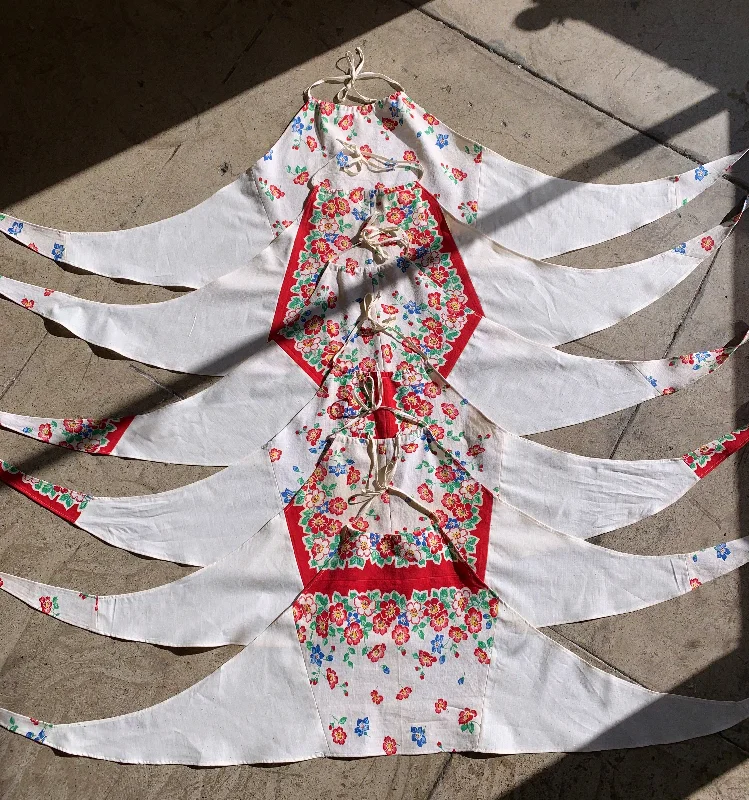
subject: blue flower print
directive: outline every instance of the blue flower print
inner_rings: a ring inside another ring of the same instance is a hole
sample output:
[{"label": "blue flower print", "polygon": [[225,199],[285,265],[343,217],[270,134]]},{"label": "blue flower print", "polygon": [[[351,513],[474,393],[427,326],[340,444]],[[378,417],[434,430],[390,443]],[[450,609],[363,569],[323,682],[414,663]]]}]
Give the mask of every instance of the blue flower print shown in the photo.
[{"label": "blue flower print", "polygon": [[731,552],[726,543],[722,543],[713,547],[716,552],[717,558],[722,559],[724,562],[731,553]]},{"label": "blue flower print", "polygon": [[460,524],[457,518],[449,518],[445,526],[445,530],[454,530],[460,527]]},{"label": "blue flower print", "polygon": [[263,157],[264,162],[265,161],[272,161],[273,155],[273,149],[271,148]]},{"label": "blue flower print", "polygon": [[422,747],[427,741],[424,726],[411,726],[411,736],[412,740],[416,743],[418,747]]},{"label": "blue flower print", "polygon": [[397,624],[402,625],[408,627],[409,623],[407,615],[405,612],[403,612],[397,616]]},{"label": "blue flower print", "polygon": [[348,165],[349,159],[348,155],[340,151],[336,156],[336,161],[339,167],[343,169]]},{"label": "blue flower print", "polygon": [[362,221],[367,218],[367,214],[363,211],[355,207],[352,211],[354,218],[358,221]]},{"label": "blue flower print", "polygon": [[674,252],[682,254],[686,254],[686,249],[687,247],[686,242],[684,242],[673,248]]},{"label": "blue flower print", "polygon": [[382,667],[384,674],[390,674],[390,669],[388,666],[384,665]]},{"label": "blue flower print", "polygon": [[28,434],[32,432],[32,428],[30,427],[24,427],[22,430],[23,433]]},{"label": "blue flower print", "polygon": [[13,223],[8,230],[9,235],[16,235],[20,234],[23,228],[24,224],[23,222],[17,220],[13,222]]},{"label": "blue flower print", "polygon": [[436,142],[437,148],[444,149],[448,145],[449,141],[449,134],[437,134]]},{"label": "blue flower print", "polygon": [[320,646],[315,644],[310,652],[310,661],[313,665],[317,666],[321,666],[325,656]]},{"label": "blue flower print", "polygon": [[281,494],[282,503],[286,504],[290,503],[293,498],[295,494],[294,490],[286,488]]},{"label": "blue flower print", "polygon": [[369,727],[369,722],[368,717],[361,719],[357,719],[357,723],[354,731],[356,735],[360,737],[368,735]]},{"label": "blue flower print", "polygon": [[657,380],[651,376],[646,376],[646,380],[654,387],[657,387]]},{"label": "blue flower print", "polygon": [[403,308],[410,314],[420,314],[421,312],[420,306],[415,301],[411,300],[404,304]]},{"label": "blue flower print", "polygon": [[356,612],[351,612],[351,611],[347,613],[347,624],[349,624],[360,621],[360,615]]},{"label": "blue flower print", "polygon": [[441,634],[437,634],[431,642],[431,653],[441,654],[442,650],[444,646],[444,636]]},{"label": "blue flower print", "polygon": [[304,129],[303,121],[302,123],[301,117],[296,117],[292,123],[291,128],[294,133],[301,134]]},{"label": "blue flower print", "polygon": [[54,261],[58,261],[62,259],[65,249],[63,244],[55,242],[53,246],[51,255]]},{"label": "blue flower print", "polygon": [[399,105],[397,100],[390,101],[390,111],[391,117],[399,117]]},{"label": "blue flower print", "polygon": [[411,262],[407,259],[399,255],[396,260],[396,265],[398,269],[405,273],[411,265]]},{"label": "blue flower print", "polygon": [[336,476],[342,476],[346,474],[347,468],[345,464],[331,464],[328,469],[330,473]]},{"label": "blue flower print", "polygon": [[338,233],[330,232],[332,233],[328,233],[324,234],[324,238],[327,242],[331,243],[335,242],[339,235]]},{"label": "blue flower print", "polygon": [[704,165],[701,165],[695,169],[694,176],[696,181],[702,181],[709,173],[707,169],[706,169]]}]

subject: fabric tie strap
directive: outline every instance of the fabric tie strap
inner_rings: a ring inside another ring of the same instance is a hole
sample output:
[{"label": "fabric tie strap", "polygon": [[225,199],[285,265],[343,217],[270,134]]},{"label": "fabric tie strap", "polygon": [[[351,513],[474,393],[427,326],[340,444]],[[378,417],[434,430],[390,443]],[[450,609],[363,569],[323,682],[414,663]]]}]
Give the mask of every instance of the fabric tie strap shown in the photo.
[{"label": "fabric tie strap", "polygon": [[[394,79],[384,74],[376,72],[363,72],[364,59],[362,48],[357,46],[354,52],[347,51],[345,57],[348,63],[348,69],[346,74],[326,77],[314,82],[304,90],[304,100],[309,103],[311,96],[311,90],[317,86],[327,83],[336,84],[344,84],[334,97],[337,103],[347,99],[360,103],[369,104],[377,102],[377,98],[372,98],[362,95],[355,87],[356,80],[381,79],[388,83],[398,91],[404,91],[402,85]],[[358,56],[358,63],[355,62]]]}]

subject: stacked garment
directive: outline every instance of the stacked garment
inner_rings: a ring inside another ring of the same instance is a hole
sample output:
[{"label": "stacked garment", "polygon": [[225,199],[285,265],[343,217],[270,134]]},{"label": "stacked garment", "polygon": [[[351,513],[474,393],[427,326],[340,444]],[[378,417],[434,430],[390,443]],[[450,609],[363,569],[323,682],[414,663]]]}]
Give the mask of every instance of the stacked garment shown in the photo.
[{"label": "stacked garment", "polygon": [[741,153],[670,178],[625,186],[579,184],[540,175],[460,136],[409,99],[400,86],[384,101],[359,96],[355,82],[369,76],[358,51],[335,104],[310,97],[275,146],[240,179],[184,214],[141,228],[110,233],[70,233],[3,216],[0,230],[41,254],[102,275],[195,289],[168,302],[134,306],[97,303],[1,277],[0,295],[96,344],[147,364],[221,379],[203,392],[152,413],[119,419],[49,418],[0,413],[1,427],[59,446],[95,454],[226,467],[198,484],[146,497],[104,498],[43,481],[0,460],[0,480],[74,525],[131,552],[201,567],[186,578],[147,591],[103,596],[0,573],[0,588],[46,615],[99,634],[175,647],[243,646],[243,651],[199,683],[152,708],[109,719],[58,726],[0,709],[1,726],[65,752],[126,762],[214,765],[458,750],[499,753],[603,749],[672,742],[721,730],[749,716],[749,701],[717,702],[651,692],[587,665],[537,628],[632,612],[698,588],[749,561],[749,539],[721,542],[698,552],[652,557],[616,552],[585,541],[665,509],[749,440],[749,429],[736,430],[680,458],[634,461],[582,458],[520,437],[588,420],[676,391],[713,372],[746,340],[672,358],[642,362],[585,358],[558,351],[557,346],[613,325],[667,293],[717,250],[738,222],[741,214],[641,262],[594,270],[573,269],[539,260],[619,236],[678,208],[715,182]]}]

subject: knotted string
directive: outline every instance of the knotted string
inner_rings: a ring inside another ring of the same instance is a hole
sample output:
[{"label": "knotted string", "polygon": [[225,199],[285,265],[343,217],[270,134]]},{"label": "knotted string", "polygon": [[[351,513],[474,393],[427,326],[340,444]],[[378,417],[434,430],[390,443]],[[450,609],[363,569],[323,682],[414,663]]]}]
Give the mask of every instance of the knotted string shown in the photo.
[{"label": "knotted string", "polygon": [[344,84],[334,97],[338,104],[348,98],[358,103],[369,104],[377,102],[377,98],[372,98],[362,95],[355,87],[356,80],[381,79],[388,83],[398,91],[404,91],[402,85],[394,79],[382,73],[363,71],[364,60],[362,48],[357,46],[354,52],[346,51],[345,57],[348,63],[348,69],[346,74],[326,77],[314,82],[304,90],[304,98],[307,103],[312,99],[311,90],[317,86],[327,83],[338,84]]},{"label": "knotted string", "polygon": [[336,141],[341,145],[347,157],[346,163],[342,168],[345,173],[352,177],[359,174],[364,165],[373,173],[382,173],[392,171],[396,168],[403,168],[417,173],[419,179],[423,174],[423,168],[418,161],[397,160],[371,151],[363,151],[359,146],[347,141],[337,139]]},{"label": "knotted string", "polygon": [[388,225],[380,224],[374,221],[376,215],[372,214],[365,221],[354,239],[352,244],[371,250],[376,264],[382,264],[387,260],[388,255],[384,248],[393,246],[408,247],[409,243],[405,232],[399,225]]}]

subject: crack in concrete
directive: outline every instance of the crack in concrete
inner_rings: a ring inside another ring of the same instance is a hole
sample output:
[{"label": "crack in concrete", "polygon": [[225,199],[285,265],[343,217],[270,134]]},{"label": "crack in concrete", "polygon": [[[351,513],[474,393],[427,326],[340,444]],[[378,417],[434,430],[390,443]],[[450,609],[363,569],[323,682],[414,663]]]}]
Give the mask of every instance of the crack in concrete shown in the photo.
[{"label": "crack in concrete", "polygon": [[170,388],[156,379],[146,371],[139,368],[133,364],[129,364],[130,368],[138,374],[147,379],[147,380],[172,396],[180,400],[184,400],[186,398]]}]

